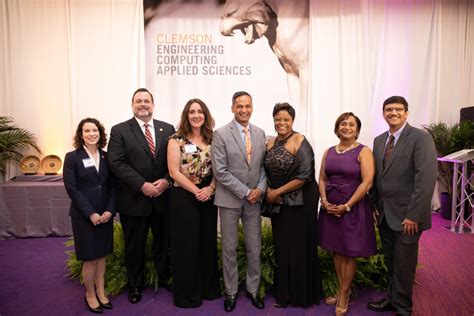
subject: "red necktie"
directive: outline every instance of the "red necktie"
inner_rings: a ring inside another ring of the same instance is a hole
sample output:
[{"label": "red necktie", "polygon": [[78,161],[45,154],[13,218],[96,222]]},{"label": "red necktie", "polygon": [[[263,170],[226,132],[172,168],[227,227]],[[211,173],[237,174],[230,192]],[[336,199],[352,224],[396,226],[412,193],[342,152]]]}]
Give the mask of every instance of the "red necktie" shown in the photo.
[{"label": "red necktie", "polygon": [[394,139],[395,139],[393,135],[390,135],[389,140],[385,148],[385,150],[383,160],[383,167],[385,170],[385,167],[389,160],[392,154],[394,146]]},{"label": "red necktie", "polygon": [[155,147],[153,138],[151,133],[149,129],[150,125],[148,124],[146,124],[144,125],[145,129],[145,137],[150,148],[150,150],[153,156],[155,155]]}]

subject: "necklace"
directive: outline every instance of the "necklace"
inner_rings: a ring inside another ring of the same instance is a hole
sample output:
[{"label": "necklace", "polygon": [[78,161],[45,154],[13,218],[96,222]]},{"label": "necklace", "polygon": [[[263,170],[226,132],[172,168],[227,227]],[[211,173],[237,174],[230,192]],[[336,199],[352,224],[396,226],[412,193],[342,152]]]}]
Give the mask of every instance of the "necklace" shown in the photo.
[{"label": "necklace", "polygon": [[340,144],[336,145],[335,148],[336,153],[340,155],[344,154],[349,151],[356,147],[358,144],[359,143],[355,142],[350,145],[350,146],[343,150],[338,149],[338,148]]},{"label": "necklace", "polygon": [[294,131],[291,131],[288,135],[284,137],[280,137],[278,136],[276,137],[276,141],[284,141],[289,139],[294,133]]}]

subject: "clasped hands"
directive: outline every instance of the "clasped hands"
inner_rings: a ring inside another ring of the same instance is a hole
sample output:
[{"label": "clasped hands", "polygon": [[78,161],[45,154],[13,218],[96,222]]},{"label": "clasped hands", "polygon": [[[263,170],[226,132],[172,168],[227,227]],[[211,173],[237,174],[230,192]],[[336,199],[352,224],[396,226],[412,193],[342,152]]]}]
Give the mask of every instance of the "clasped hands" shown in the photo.
[{"label": "clasped hands", "polygon": [[112,213],[108,211],[106,211],[101,215],[97,214],[99,213],[94,213],[89,216],[90,221],[92,222],[94,226],[96,226],[100,224],[107,223],[110,219],[112,217]]},{"label": "clasped hands", "polygon": [[280,195],[277,190],[267,187],[266,197],[266,201],[270,204],[282,204],[283,202],[283,201]]},{"label": "clasped hands", "polygon": [[148,182],[145,182],[142,187],[141,190],[144,195],[148,197],[157,197],[161,195],[168,187],[168,181],[165,179],[159,179],[152,183]]},{"label": "clasped hands", "polygon": [[325,200],[321,202],[322,205],[327,212],[328,214],[333,215],[337,217],[341,217],[345,212],[346,214],[346,206],[341,204],[339,205],[333,204],[329,202],[326,200]]},{"label": "clasped hands", "polygon": [[258,188],[254,188],[256,189],[251,189],[246,197],[247,201],[252,204],[253,204],[257,203],[260,199],[262,195],[262,191]]},{"label": "clasped hands", "polygon": [[196,199],[201,202],[204,202],[209,200],[214,192],[214,190],[211,186],[207,186],[198,190],[195,194]]}]

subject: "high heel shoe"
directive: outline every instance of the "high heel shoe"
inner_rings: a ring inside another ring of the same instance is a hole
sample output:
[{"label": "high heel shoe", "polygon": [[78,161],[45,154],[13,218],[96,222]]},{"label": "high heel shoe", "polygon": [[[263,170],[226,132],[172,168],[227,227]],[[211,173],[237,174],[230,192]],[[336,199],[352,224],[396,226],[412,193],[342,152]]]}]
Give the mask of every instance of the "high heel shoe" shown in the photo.
[{"label": "high heel shoe", "polygon": [[289,303],[284,304],[276,302],[273,304],[273,307],[278,308],[287,308],[288,304]]},{"label": "high heel shoe", "polygon": [[348,294],[345,298],[341,295],[338,296],[336,305],[335,310],[335,312],[336,316],[342,316],[346,314],[348,310],[349,300],[350,296],[348,292]]},{"label": "high heel shoe", "polygon": [[103,309],[109,309],[109,310],[113,308],[113,306],[110,300],[106,303],[104,303],[100,300],[98,296],[96,296],[98,301],[100,305]]},{"label": "high heel shoe", "polygon": [[336,305],[338,297],[339,297],[339,293],[338,293],[333,296],[329,296],[325,298],[325,304],[328,305]]},{"label": "high heel shoe", "polygon": [[100,314],[104,313],[103,312],[102,306],[101,305],[99,300],[99,306],[97,307],[91,307],[88,302],[86,297],[84,297],[85,302],[90,312]]},{"label": "high heel shoe", "polygon": [[[339,292],[335,294],[336,295],[326,297],[325,300],[325,304],[328,305],[336,305],[338,297],[339,297]],[[350,289],[349,292],[348,296],[352,295],[352,291]]]}]

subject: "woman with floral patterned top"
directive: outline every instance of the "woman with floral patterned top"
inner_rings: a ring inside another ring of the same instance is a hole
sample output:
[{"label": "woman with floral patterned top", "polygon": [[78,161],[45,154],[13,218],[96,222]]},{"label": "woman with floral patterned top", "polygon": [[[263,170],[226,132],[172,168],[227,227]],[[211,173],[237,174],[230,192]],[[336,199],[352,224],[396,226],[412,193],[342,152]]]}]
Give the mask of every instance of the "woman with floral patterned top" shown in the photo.
[{"label": "woman with floral patterned top", "polygon": [[202,303],[202,299],[212,300],[220,297],[218,282],[217,251],[217,207],[213,205],[213,196],[215,189],[215,181],[212,174],[210,153],[214,121],[205,103],[199,99],[191,99],[186,104],[182,112],[177,133],[171,136],[168,143],[168,162],[169,174],[174,180],[174,186],[171,191],[171,256],[173,275],[173,290],[174,304],[178,307],[188,308],[199,307]]}]

